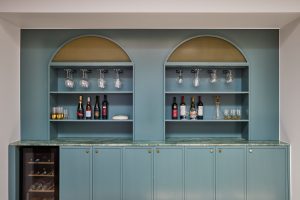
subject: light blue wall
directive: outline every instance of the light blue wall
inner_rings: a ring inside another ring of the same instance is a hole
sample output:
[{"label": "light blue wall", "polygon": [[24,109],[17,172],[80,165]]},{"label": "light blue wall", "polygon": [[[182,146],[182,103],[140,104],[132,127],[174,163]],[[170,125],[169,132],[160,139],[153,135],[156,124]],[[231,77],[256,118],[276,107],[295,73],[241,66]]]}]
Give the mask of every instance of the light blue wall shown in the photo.
[{"label": "light blue wall", "polygon": [[254,140],[277,140],[279,135],[279,31],[277,30],[22,30],[21,35],[21,134],[22,140],[34,139],[39,140],[47,140],[48,136],[47,131],[48,109],[47,67],[51,57],[58,47],[71,38],[86,34],[96,34],[105,36],[111,38],[122,46],[132,59],[135,65],[135,118],[134,127],[136,140],[164,140],[163,85],[163,79],[164,61],[172,50],[178,44],[182,41],[193,36],[207,34],[221,36],[236,44],[245,54],[250,64],[250,114],[249,139]]}]

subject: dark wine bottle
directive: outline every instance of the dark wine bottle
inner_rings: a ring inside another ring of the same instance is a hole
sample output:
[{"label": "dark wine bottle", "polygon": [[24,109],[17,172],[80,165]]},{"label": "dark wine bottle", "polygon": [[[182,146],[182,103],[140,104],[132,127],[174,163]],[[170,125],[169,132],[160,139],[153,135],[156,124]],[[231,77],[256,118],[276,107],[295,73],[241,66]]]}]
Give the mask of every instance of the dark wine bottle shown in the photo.
[{"label": "dark wine bottle", "polygon": [[173,97],[172,112],[172,119],[174,119],[174,120],[178,119],[178,106],[176,102],[176,97]]},{"label": "dark wine bottle", "polygon": [[186,114],[187,116],[186,109],[186,105],[184,101],[184,96],[181,97],[180,110],[180,118],[181,120],[186,119]]},{"label": "dark wine bottle", "polygon": [[82,100],[82,96],[79,96],[79,101],[77,111],[77,119],[84,119],[84,110]]},{"label": "dark wine bottle", "polygon": [[191,99],[190,110],[190,118],[191,120],[195,120],[197,116],[197,113],[195,105],[195,99],[192,95]]},{"label": "dark wine bottle", "polygon": [[86,115],[85,113],[86,119],[92,119],[92,108],[90,100],[90,97],[87,98],[86,113],[85,111]]},{"label": "dark wine bottle", "polygon": [[198,97],[197,112],[197,119],[199,120],[203,120],[203,103],[201,99],[201,96]]},{"label": "dark wine bottle", "polygon": [[107,120],[108,118],[108,107],[109,105],[107,99],[107,95],[104,95],[104,100],[102,102],[102,109],[101,107],[102,113],[102,118],[103,120]]},{"label": "dark wine bottle", "polygon": [[100,109],[99,100],[99,96],[96,96],[96,100],[94,108],[94,119],[100,119]]}]

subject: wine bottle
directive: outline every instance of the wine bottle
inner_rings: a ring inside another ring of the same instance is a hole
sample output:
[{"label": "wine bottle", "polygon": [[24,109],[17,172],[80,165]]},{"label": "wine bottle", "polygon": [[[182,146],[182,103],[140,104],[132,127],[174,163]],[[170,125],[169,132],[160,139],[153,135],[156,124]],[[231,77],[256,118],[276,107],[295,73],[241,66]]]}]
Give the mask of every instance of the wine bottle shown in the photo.
[{"label": "wine bottle", "polygon": [[100,109],[99,100],[99,96],[96,96],[96,100],[94,108],[94,119],[100,119]]},{"label": "wine bottle", "polygon": [[203,103],[201,99],[201,96],[198,97],[197,112],[197,119],[199,120],[203,120]]},{"label": "wine bottle", "polygon": [[102,102],[102,109],[101,107],[102,113],[102,118],[103,120],[107,120],[108,118],[108,106],[107,95],[104,95],[104,100]]},{"label": "wine bottle", "polygon": [[79,96],[79,101],[77,111],[77,119],[84,119],[84,110],[82,100],[82,96]]},{"label": "wine bottle", "polygon": [[173,97],[172,112],[172,119],[174,119],[174,120],[178,119],[178,106],[176,102],[176,97]]},{"label": "wine bottle", "polygon": [[197,116],[197,114],[195,104],[195,99],[192,95],[191,99],[190,112],[190,118],[191,120],[195,120]]},{"label": "wine bottle", "polygon": [[90,97],[87,98],[86,113],[85,111],[86,115],[85,113],[86,119],[92,119],[92,108],[90,100]]},{"label": "wine bottle", "polygon": [[184,101],[184,96],[181,97],[180,112],[180,119],[182,120],[186,119],[186,113],[187,115],[186,110],[186,105]]}]

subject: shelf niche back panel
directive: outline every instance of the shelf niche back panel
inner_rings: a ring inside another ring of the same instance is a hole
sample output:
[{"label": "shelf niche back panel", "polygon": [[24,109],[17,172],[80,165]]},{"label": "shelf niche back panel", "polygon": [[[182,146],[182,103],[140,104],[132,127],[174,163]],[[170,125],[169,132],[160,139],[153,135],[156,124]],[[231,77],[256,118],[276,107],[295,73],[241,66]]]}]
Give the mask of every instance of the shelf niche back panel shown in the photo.
[{"label": "shelf niche back panel", "polygon": [[[230,67],[222,69],[217,69],[217,82],[215,83],[210,83],[209,78],[210,74],[208,72],[209,68],[203,68],[199,67],[201,69],[199,73],[200,82],[200,86],[196,88],[192,85],[194,77],[194,75],[191,70],[198,67],[185,67],[185,68],[178,67],[176,68],[166,68],[165,77],[165,88],[166,92],[174,92],[178,91],[193,92],[248,92],[249,88],[248,82],[248,68],[241,68],[235,69]],[[222,72],[226,69],[232,69],[233,75],[233,83],[225,83],[225,74]],[[179,85],[176,81],[179,74],[175,72],[180,68],[183,72],[183,83]],[[212,67],[209,69],[216,69]]]}]

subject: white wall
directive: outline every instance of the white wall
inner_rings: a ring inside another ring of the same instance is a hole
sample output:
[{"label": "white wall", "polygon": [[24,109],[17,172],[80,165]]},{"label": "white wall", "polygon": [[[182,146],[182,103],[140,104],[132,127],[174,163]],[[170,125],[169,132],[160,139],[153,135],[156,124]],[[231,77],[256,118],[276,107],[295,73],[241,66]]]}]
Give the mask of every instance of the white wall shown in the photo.
[{"label": "white wall", "polygon": [[299,104],[300,100],[300,90],[299,88],[300,82],[300,23],[300,18],[295,20],[280,30],[280,108],[281,118],[280,122],[281,132],[281,140],[288,141],[291,145],[291,180],[292,200],[300,200],[300,193],[299,189],[300,185],[300,139],[300,128],[299,124],[300,114],[300,108]]},{"label": "white wall", "polygon": [[20,29],[0,19],[0,103],[1,107],[0,122],[1,131],[0,129],[0,200],[8,200],[8,144],[13,141],[19,140],[20,126],[20,67]]}]

